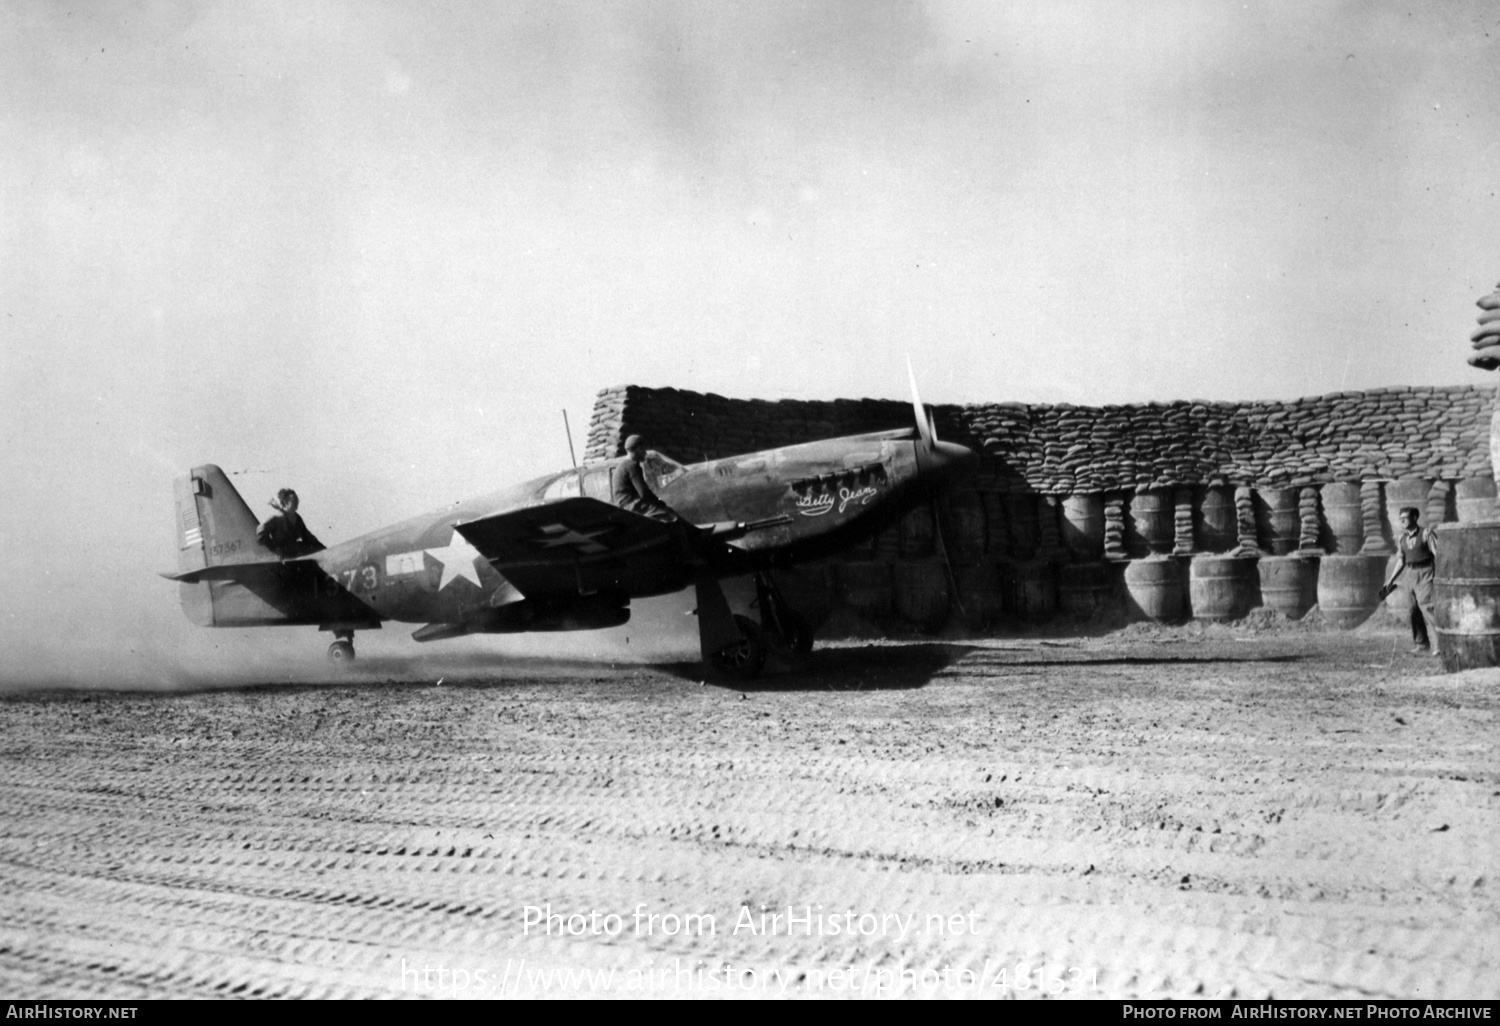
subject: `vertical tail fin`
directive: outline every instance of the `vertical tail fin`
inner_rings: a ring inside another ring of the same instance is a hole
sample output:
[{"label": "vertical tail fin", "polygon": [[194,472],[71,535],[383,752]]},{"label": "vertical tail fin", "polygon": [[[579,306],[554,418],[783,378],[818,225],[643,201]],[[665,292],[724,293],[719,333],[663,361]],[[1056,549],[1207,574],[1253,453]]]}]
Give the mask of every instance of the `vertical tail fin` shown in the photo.
[{"label": "vertical tail fin", "polygon": [[[276,556],[257,542],[258,520],[220,468],[213,465],[202,465],[174,482],[177,520],[178,572],[183,573],[220,565],[277,560]],[[182,606],[190,621],[202,625],[212,625],[215,619],[211,585],[207,583],[180,584]]]},{"label": "vertical tail fin", "polygon": [[259,522],[222,470],[213,464],[196,467],[186,477],[178,478],[174,484],[178,517],[179,571],[185,572],[210,566],[271,560],[278,558],[256,540]]}]

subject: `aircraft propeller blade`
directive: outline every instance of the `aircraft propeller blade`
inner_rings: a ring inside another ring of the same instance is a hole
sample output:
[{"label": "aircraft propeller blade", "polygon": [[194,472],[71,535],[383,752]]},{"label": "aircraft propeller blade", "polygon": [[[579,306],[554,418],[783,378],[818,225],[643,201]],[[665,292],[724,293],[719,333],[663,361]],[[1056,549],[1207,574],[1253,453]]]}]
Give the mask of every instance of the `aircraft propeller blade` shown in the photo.
[{"label": "aircraft propeller blade", "polygon": [[907,356],[907,364],[916,424],[922,441],[929,451],[936,440],[935,423],[930,413],[921,401],[914,373],[909,356]]},{"label": "aircraft propeller blade", "polygon": [[[922,403],[911,362],[908,354],[907,365],[914,412],[921,443],[917,450],[919,467],[923,461],[923,452],[931,454],[938,440],[932,412]],[[927,490],[928,505],[933,522],[935,542],[942,557],[950,589],[950,596],[960,612],[964,613],[947,545],[943,534],[941,513],[935,496],[929,486]]]}]

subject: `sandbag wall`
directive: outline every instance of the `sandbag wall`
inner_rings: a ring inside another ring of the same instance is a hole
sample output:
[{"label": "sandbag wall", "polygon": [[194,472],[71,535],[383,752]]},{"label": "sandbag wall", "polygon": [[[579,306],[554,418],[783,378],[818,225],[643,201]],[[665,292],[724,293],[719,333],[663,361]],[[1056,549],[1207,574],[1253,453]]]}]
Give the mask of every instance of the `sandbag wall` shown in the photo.
[{"label": "sandbag wall", "polygon": [[[940,500],[826,567],[812,567],[785,583],[816,616],[838,610],[879,627],[936,631],[947,625],[979,632],[1009,623],[1051,620],[1235,618],[1262,604],[1296,618],[1316,604],[1328,621],[1352,627],[1377,609],[1376,593],[1394,553],[1393,524],[1400,506],[1421,507],[1424,524],[1494,517],[1494,495],[1488,445],[1489,388],[1453,386],[1346,392],[1285,402],[1185,402],[1096,407],[1006,403],[935,407],[939,436],[969,445],[982,455],[975,472]],[[585,456],[589,462],[617,455],[624,436],[640,432],[651,446],[689,463],[819,438],[904,426],[912,420],[908,403],[884,400],[782,401],[738,400],[677,390],[624,386],[599,393]]]}]

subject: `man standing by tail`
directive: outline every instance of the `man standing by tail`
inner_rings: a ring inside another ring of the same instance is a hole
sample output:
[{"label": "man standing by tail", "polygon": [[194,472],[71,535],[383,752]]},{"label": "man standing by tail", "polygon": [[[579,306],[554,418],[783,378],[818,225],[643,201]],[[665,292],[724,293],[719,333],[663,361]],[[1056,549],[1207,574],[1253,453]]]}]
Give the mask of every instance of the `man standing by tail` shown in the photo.
[{"label": "man standing by tail", "polygon": [[1413,654],[1438,654],[1429,637],[1429,625],[1436,631],[1436,623],[1432,613],[1435,553],[1435,534],[1431,528],[1418,529],[1419,510],[1414,507],[1404,507],[1398,512],[1404,532],[1397,538],[1400,561],[1380,591],[1382,598],[1395,589],[1398,577],[1406,576],[1403,583],[1411,595],[1411,627],[1414,643]]}]

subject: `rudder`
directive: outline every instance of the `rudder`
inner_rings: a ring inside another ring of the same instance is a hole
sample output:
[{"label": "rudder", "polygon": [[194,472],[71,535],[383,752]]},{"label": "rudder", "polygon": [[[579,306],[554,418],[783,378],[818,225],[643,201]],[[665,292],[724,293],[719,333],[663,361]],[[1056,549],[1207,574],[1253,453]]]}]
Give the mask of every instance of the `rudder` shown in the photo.
[{"label": "rudder", "polygon": [[176,479],[175,490],[178,516],[179,572],[186,572],[212,566],[273,560],[279,557],[256,541],[259,522],[222,470],[213,464],[192,468],[188,476]]},{"label": "rudder", "polygon": [[[201,465],[174,481],[177,520],[178,572],[187,573],[213,566],[274,560],[277,556],[259,544],[256,536],[259,522],[222,470],[216,465]],[[215,622],[212,585],[206,582],[180,584],[181,606],[190,621],[201,626],[212,626]]]}]

